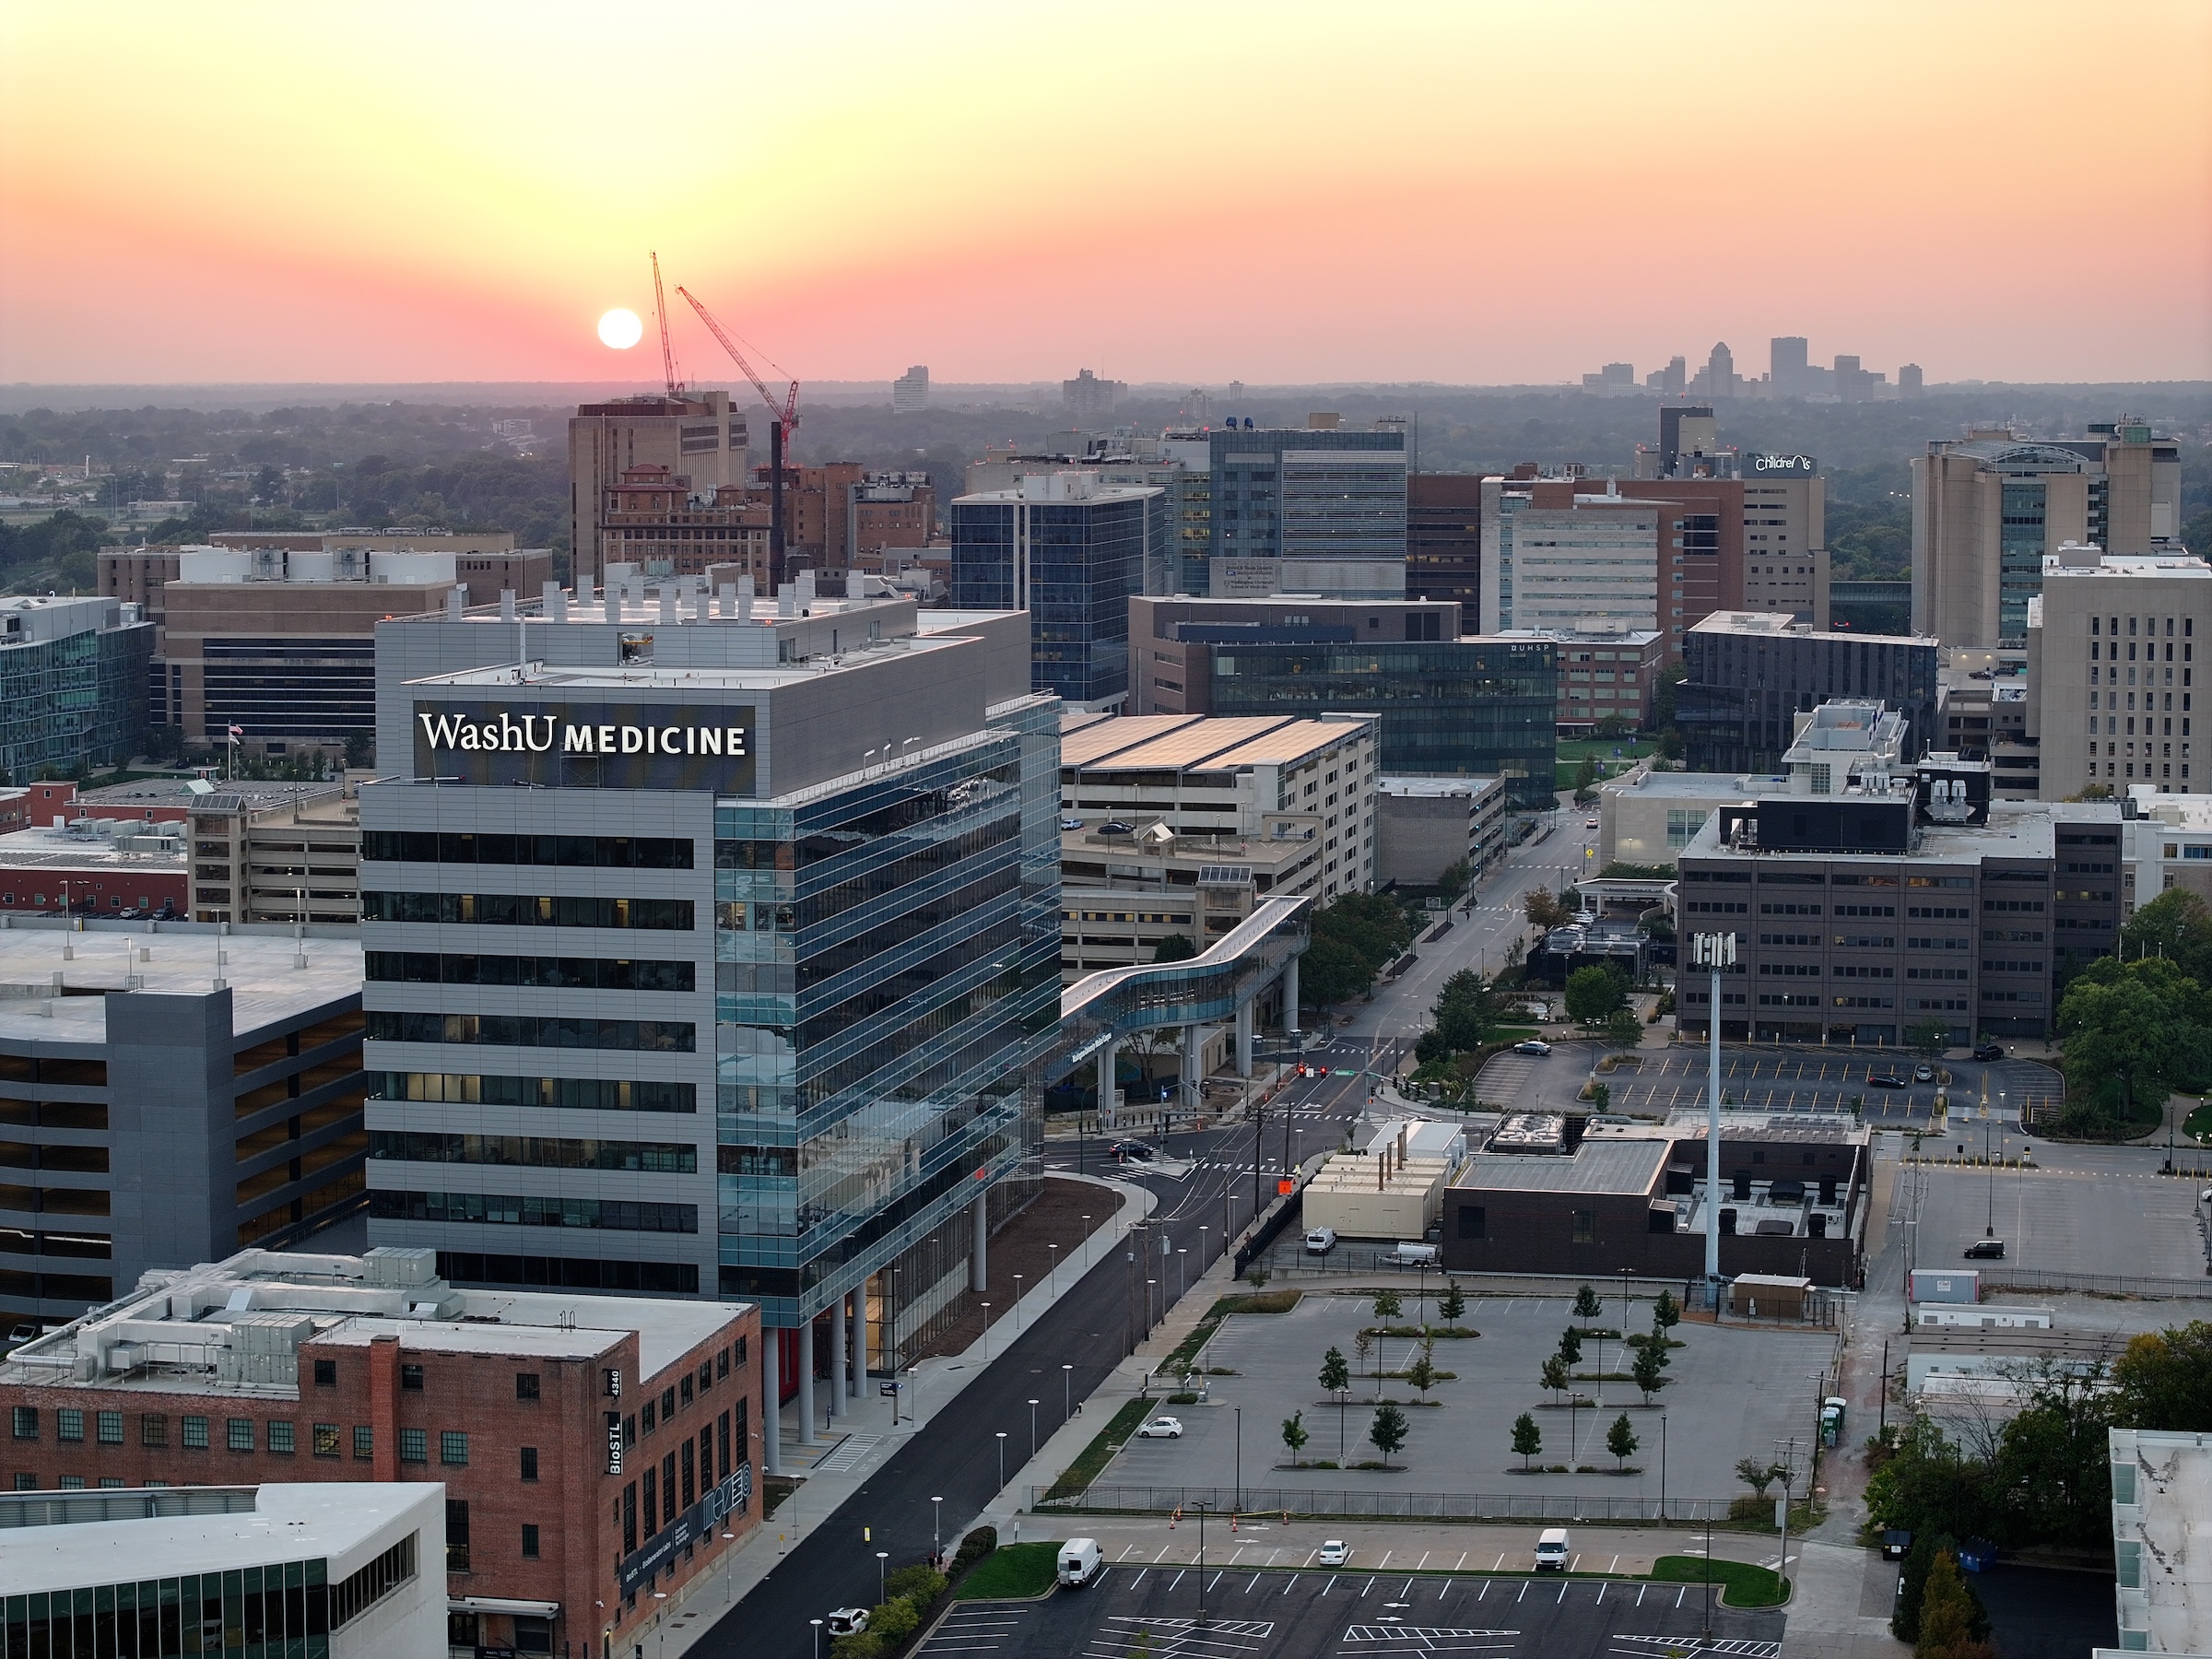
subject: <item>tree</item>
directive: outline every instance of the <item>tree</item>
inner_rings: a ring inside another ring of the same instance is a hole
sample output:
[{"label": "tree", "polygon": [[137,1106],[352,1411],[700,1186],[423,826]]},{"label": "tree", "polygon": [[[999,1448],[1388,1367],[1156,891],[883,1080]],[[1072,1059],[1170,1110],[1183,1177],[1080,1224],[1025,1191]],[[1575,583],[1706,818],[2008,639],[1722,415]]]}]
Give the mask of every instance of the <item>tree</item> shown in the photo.
[{"label": "tree", "polygon": [[1394,1320],[1402,1316],[1402,1300],[1395,1291],[1386,1289],[1376,1291],[1373,1297],[1372,1307],[1374,1317],[1379,1321]]},{"label": "tree", "polygon": [[1408,1430],[1408,1421],[1402,1408],[1393,1402],[1386,1401],[1377,1406],[1368,1436],[1371,1442],[1382,1453],[1383,1465],[1387,1467],[1390,1457],[1403,1448],[1406,1441]]},{"label": "tree", "polygon": [[1531,1413],[1524,1411],[1513,1422],[1512,1433],[1512,1450],[1523,1456],[1524,1471],[1529,1467],[1529,1459],[1534,1455],[1541,1453],[1543,1444],[1540,1430]]},{"label": "tree", "polygon": [[1779,1478],[1782,1472],[1779,1466],[1748,1456],[1738,1461],[1735,1467],[1738,1477],[1750,1486],[1758,1496],[1763,1499],[1770,1485]]},{"label": "tree", "polygon": [[1371,1335],[1366,1329],[1360,1329],[1355,1335],[1355,1349],[1360,1374],[1367,1374],[1374,1343]]},{"label": "tree", "polygon": [[1936,1552],[1924,1582],[1918,1610],[1915,1653],[1918,1659],[1966,1659],[1984,1650],[1991,1624],[1975,1591],[1966,1583],[1955,1553],[1944,1547]]},{"label": "tree", "polygon": [[1437,885],[1440,894],[1448,905],[1457,900],[1467,888],[1470,879],[1470,872],[1466,860],[1463,857],[1447,865],[1438,876]]},{"label": "tree", "polygon": [[2001,1430],[1994,1459],[1994,1483],[2005,1504],[2005,1523],[2012,1536],[2024,1541],[2098,1547],[2110,1542],[2112,1497],[2109,1442],[2115,1399],[2105,1388],[2101,1367],[2084,1375],[2044,1360],[2020,1380],[2027,1402]]},{"label": "tree", "polygon": [[1406,1372],[1406,1380],[1413,1384],[1424,1398],[1428,1391],[1437,1383],[1438,1378],[1432,1357],[1433,1343],[1431,1338],[1423,1342],[1420,1351]]},{"label": "tree", "polygon": [[1562,1354],[1556,1353],[1543,1360],[1540,1371],[1540,1384],[1555,1394],[1564,1394],[1571,1386],[1571,1381],[1569,1359]]},{"label": "tree", "polygon": [[1664,1373],[1667,1361],[1663,1339],[1654,1339],[1640,1344],[1630,1368],[1632,1379],[1642,1394],[1647,1404],[1664,1384]]},{"label": "tree", "polygon": [[1909,1026],[1905,1032],[1906,1045],[1925,1058],[1933,1059],[1940,1056],[1949,1044],[1950,1028],[1947,1022],[1939,1019],[1928,1019]]},{"label": "tree", "polygon": [[1446,1052],[1463,1052],[1478,1047],[1499,1018],[1498,1000],[1492,987],[1472,970],[1460,970],[1449,977],[1441,988],[1434,1008],[1434,1032],[1446,1046]]},{"label": "tree", "polygon": [[1582,1356],[1582,1336],[1576,1328],[1570,1326],[1561,1334],[1557,1355],[1570,1366],[1580,1362]]},{"label": "tree", "polygon": [[1351,1376],[1345,1358],[1338,1347],[1333,1346],[1325,1352],[1319,1378],[1320,1386],[1339,1398],[1349,1390]]},{"label": "tree", "polygon": [[1613,967],[1594,965],[1576,970],[1567,977],[1564,999],[1569,1016],[1585,1026],[1602,1025],[1615,1010],[1626,1007],[1628,984],[1626,979]]},{"label": "tree", "polygon": [[1281,1430],[1282,1439],[1291,1456],[1294,1466],[1302,1466],[1300,1453],[1310,1438],[1309,1432],[1302,1426],[1302,1410],[1283,1420]]},{"label": "tree", "polygon": [[2180,888],[2168,890],[2137,910],[2122,929],[2119,954],[2124,959],[2152,957],[2172,961],[2199,984],[2212,987],[2212,908],[2194,893]]},{"label": "tree", "polygon": [[1456,1324],[1465,1315],[1466,1304],[1465,1296],[1456,1279],[1449,1280],[1446,1288],[1439,1300],[1438,1314],[1448,1324]]},{"label": "tree", "polygon": [[2195,1433],[2212,1431],[2212,1324],[2194,1320],[2186,1326],[2135,1336],[2112,1369],[2116,1420],[2124,1426]]},{"label": "tree", "polygon": [[1602,1302],[1592,1286],[1584,1284],[1579,1288],[1574,1300],[1572,1311],[1576,1318],[1586,1322],[1600,1317],[1603,1311]]},{"label": "tree", "polygon": [[1573,912],[1555,895],[1545,888],[1532,888],[1524,898],[1524,917],[1534,925],[1547,931],[1566,925],[1573,919]]},{"label": "tree", "polygon": [[1586,754],[1582,758],[1574,775],[1573,786],[1578,795],[1591,788],[1598,779],[1599,774],[1596,761],[1591,755]]},{"label": "tree", "polygon": [[1300,971],[1301,1002],[1324,1009],[1364,994],[1372,985],[1376,971],[1352,947],[1334,938],[1322,936],[1317,931],[1301,959]]},{"label": "tree", "polygon": [[1162,938],[1156,947],[1152,959],[1155,964],[1169,963],[1191,959],[1199,954],[1196,944],[1185,935],[1171,934]]},{"label": "tree", "polygon": [[2081,970],[2069,983],[2059,1007],[2058,1030],[2064,1048],[2063,1065],[2070,1089],[2088,1095],[2109,1079],[2119,1087],[2122,1124],[2131,1122],[2137,1096],[2162,1108],[2168,1093],[2212,1071],[2212,996],[2174,962],[2155,958],[2124,962],[2102,957]]},{"label": "tree", "polygon": [[1653,1305],[1653,1312],[1654,1329],[1660,1331],[1670,1330],[1679,1323],[1681,1316],[1680,1307],[1672,1297],[1670,1291],[1663,1289]]},{"label": "tree", "polygon": [[1642,1027],[1633,1010],[1624,1005],[1607,1016],[1605,1022],[1605,1038],[1609,1046],[1618,1049],[1633,1049],[1641,1043]]},{"label": "tree", "polygon": [[1626,1412],[1618,1417],[1608,1430],[1606,1440],[1607,1450],[1617,1457],[1617,1466],[1625,1468],[1626,1458],[1638,1449],[1641,1442]]}]

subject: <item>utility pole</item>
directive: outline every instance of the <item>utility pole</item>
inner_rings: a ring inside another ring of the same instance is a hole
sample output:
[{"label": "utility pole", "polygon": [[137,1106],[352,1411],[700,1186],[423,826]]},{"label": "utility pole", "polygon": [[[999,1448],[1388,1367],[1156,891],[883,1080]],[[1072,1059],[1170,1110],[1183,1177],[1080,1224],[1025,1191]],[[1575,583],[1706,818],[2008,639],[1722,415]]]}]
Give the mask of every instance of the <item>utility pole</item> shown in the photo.
[{"label": "utility pole", "polygon": [[1721,1149],[1721,1061],[1720,1036],[1723,971],[1736,961],[1736,937],[1733,932],[1722,934],[1700,934],[1693,936],[1693,963],[1710,970],[1707,1182],[1705,1244],[1705,1275],[1710,1303],[1717,1312],[1720,1298],[1719,1227]]}]

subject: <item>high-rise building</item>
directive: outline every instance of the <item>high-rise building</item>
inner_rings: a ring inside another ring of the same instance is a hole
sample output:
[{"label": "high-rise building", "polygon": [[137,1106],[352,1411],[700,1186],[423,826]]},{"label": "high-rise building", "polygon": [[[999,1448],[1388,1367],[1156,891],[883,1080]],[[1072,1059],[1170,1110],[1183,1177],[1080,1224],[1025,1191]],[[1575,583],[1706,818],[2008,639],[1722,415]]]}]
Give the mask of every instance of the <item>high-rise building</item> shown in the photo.
[{"label": "high-rise building", "polygon": [[1477,473],[1442,474],[1415,473],[1406,479],[1406,597],[1458,602],[1468,618],[1480,615],[1483,477]]},{"label": "high-rise building", "polygon": [[655,464],[691,479],[691,488],[706,495],[724,486],[744,486],[747,478],[747,425],[724,390],[703,390],[675,397],[655,394],[581,406],[569,422],[570,542],[576,578],[596,586],[604,582],[604,564],[621,561],[618,554],[604,551],[597,519],[605,488],[619,482],[626,468]]},{"label": "high-rise building", "polygon": [[1637,446],[1635,494],[1665,500],[1706,499],[1719,518],[1720,535],[1710,599],[1701,592],[1697,563],[1688,561],[1684,621],[1689,625],[1716,609],[1780,610],[1820,629],[1830,626],[1829,563],[1825,547],[1825,489],[1816,458],[1804,454],[1747,453],[1721,444],[1710,407],[1662,408],[1659,444]]},{"label": "high-rise building", "polygon": [[1652,371],[1644,377],[1645,389],[1659,393],[1663,396],[1671,397],[1682,395],[1688,384],[1686,359],[1680,355],[1670,359],[1665,368]]},{"label": "high-rise building", "polygon": [[1551,479],[1519,481],[1487,479],[1481,517],[1483,602],[1480,614],[1494,632],[1584,629],[1655,629],[1661,620],[1662,545],[1675,539],[1676,515],[1661,504],[1581,487],[1588,480]]},{"label": "high-rise building", "polygon": [[650,605],[618,592],[585,606],[555,592],[515,617],[399,618],[379,630],[380,739],[403,763],[361,792],[371,1131],[371,1243],[436,1249],[444,1277],[467,1283],[652,1291],[758,1300],[773,1346],[769,1374],[815,1415],[814,1329],[830,1355],[832,1416],[856,1380],[942,1330],[961,1283],[985,1284],[987,1230],[1034,1194],[1041,1129],[1033,1058],[1058,997],[1058,700],[1030,694],[1028,618],[786,593],[759,608],[743,590],[707,596],[679,579]]},{"label": "high-rise building", "polygon": [[2030,600],[2041,591],[2046,558],[2066,542],[2094,545],[2109,553],[2127,555],[2169,551],[2180,536],[2181,470],[2179,445],[2138,419],[2124,417],[2117,422],[2091,425],[2085,440],[2022,441],[2005,429],[1973,429],[1964,441],[1934,441],[1913,463],[1912,628],[1952,645],[1990,646],[2025,642]]},{"label": "high-rise building", "polygon": [[1462,608],[1451,602],[1347,600],[1294,594],[1248,600],[1140,596],[1130,601],[1132,712],[1268,718],[1358,711],[1381,712],[1381,769],[1384,773],[1504,777],[1512,804],[1523,808],[1552,806],[1556,700],[1555,648],[1550,641],[1462,636]]},{"label": "high-rise building", "polygon": [[1794,740],[1794,717],[1833,699],[1872,700],[1886,704],[1908,721],[1903,754],[1908,760],[1926,751],[1937,731],[1938,648],[1934,640],[1827,632],[1794,622],[1778,613],[1716,612],[1689,629],[1684,649],[1687,677],[1676,689],[1676,710],[1689,771],[1733,773],[1774,771]]},{"label": "high-rise building", "polygon": [[1088,710],[1122,707],[1129,692],[1128,599],[1142,589],[1151,532],[1162,492],[1157,488],[1101,485],[1095,471],[1025,475],[1014,488],[959,497],[951,503],[953,605],[959,608],[1026,612],[1032,637],[1032,686]]},{"label": "high-rise building", "polygon": [[84,764],[124,761],[142,748],[147,725],[147,697],[157,632],[136,604],[103,597],[26,596],[0,597],[0,773],[25,780],[44,766],[67,771]]},{"label": "high-rise building", "polygon": [[1619,723],[1639,730],[1651,725],[1653,699],[1664,665],[1673,652],[1669,635],[1656,629],[1562,628],[1539,631],[1502,630],[1497,637],[1506,639],[1549,639],[1557,651],[1559,686],[1558,725],[1561,737],[1587,737],[1604,723]]},{"label": "high-rise building", "polygon": [[1897,386],[1900,396],[1918,396],[1924,393],[1924,374],[1922,366],[1915,363],[1908,363],[1900,366],[1897,372]]},{"label": "high-rise building", "polygon": [[927,409],[929,399],[929,371],[925,365],[914,365],[892,382],[892,408],[895,415],[919,413]]},{"label": "high-rise building", "polygon": [[2212,567],[2182,552],[2114,556],[2091,546],[2065,545],[2044,560],[2041,593],[2029,602],[2027,628],[2027,739],[2039,751],[2039,792],[2045,800],[2064,799],[2100,784],[2117,797],[2137,783],[2169,794],[2200,793],[2211,772],[2193,757],[2194,645],[2212,642]]},{"label": "high-rise building", "polygon": [[1795,394],[1805,388],[1807,376],[1809,342],[1806,336],[1775,336],[1770,342],[1770,387],[1778,395]]},{"label": "high-rise building", "polygon": [[735,565],[754,575],[760,592],[770,592],[769,548],[771,512],[766,505],[752,503],[744,487],[725,485],[700,492],[693,489],[691,478],[656,463],[623,468],[618,479],[603,487],[596,535],[605,552],[602,578],[618,565],[654,580],[675,575],[701,576],[712,567]]},{"label": "high-rise building", "polygon": [[1603,365],[1600,371],[1582,375],[1582,389],[1606,395],[1626,394],[1636,391],[1637,384],[1632,364],[1626,362],[1613,362]]},{"label": "high-rise building", "polygon": [[1215,597],[1260,597],[1277,593],[1313,593],[1335,598],[1401,598],[1405,594],[1407,518],[1406,445],[1403,429],[1359,430],[1337,424],[1323,428],[1218,429],[1209,435],[1211,533],[1207,594]]},{"label": "high-rise building", "polygon": [[1085,367],[1075,379],[1063,382],[1063,403],[1067,412],[1078,424],[1109,418],[1128,389],[1124,383],[1100,377]]},{"label": "high-rise building", "polygon": [[1706,365],[1691,379],[1688,389],[1692,395],[1706,398],[1725,399],[1736,395],[1743,388],[1742,378],[1735,370],[1732,351],[1724,341],[1713,346]]}]

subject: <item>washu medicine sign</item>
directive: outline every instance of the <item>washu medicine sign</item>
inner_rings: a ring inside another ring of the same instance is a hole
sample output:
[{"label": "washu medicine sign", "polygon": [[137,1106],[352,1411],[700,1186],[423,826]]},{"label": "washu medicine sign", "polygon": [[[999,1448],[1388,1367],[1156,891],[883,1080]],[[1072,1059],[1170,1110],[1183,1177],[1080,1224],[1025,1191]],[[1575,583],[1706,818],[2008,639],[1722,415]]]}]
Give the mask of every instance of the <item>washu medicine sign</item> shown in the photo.
[{"label": "washu medicine sign", "polygon": [[753,784],[756,710],[750,705],[416,702],[413,724],[417,776],[477,784],[508,784],[748,794]]}]

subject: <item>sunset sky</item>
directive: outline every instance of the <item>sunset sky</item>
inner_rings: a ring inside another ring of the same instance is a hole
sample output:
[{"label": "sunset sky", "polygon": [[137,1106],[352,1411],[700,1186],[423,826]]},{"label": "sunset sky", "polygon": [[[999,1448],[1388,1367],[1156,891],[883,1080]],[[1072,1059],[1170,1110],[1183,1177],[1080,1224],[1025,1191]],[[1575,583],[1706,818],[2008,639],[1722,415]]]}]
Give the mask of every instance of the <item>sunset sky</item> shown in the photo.
[{"label": "sunset sky", "polygon": [[[1623,358],[1643,371],[1725,338],[1756,374],[1773,334],[1807,334],[1816,361],[1850,350],[1882,371],[1915,359],[1932,381],[2212,379],[2212,4],[2146,0],[2099,7],[2015,0],[1328,5],[744,4],[129,4],[0,7],[0,382],[658,379],[653,335],[627,353],[599,344],[594,324],[612,305],[651,315],[647,253],[800,379],[887,379],[919,361],[940,382],[1057,380],[1086,365],[1130,382],[1558,382]],[[675,296],[679,356],[698,378],[725,382],[729,367]]]}]

